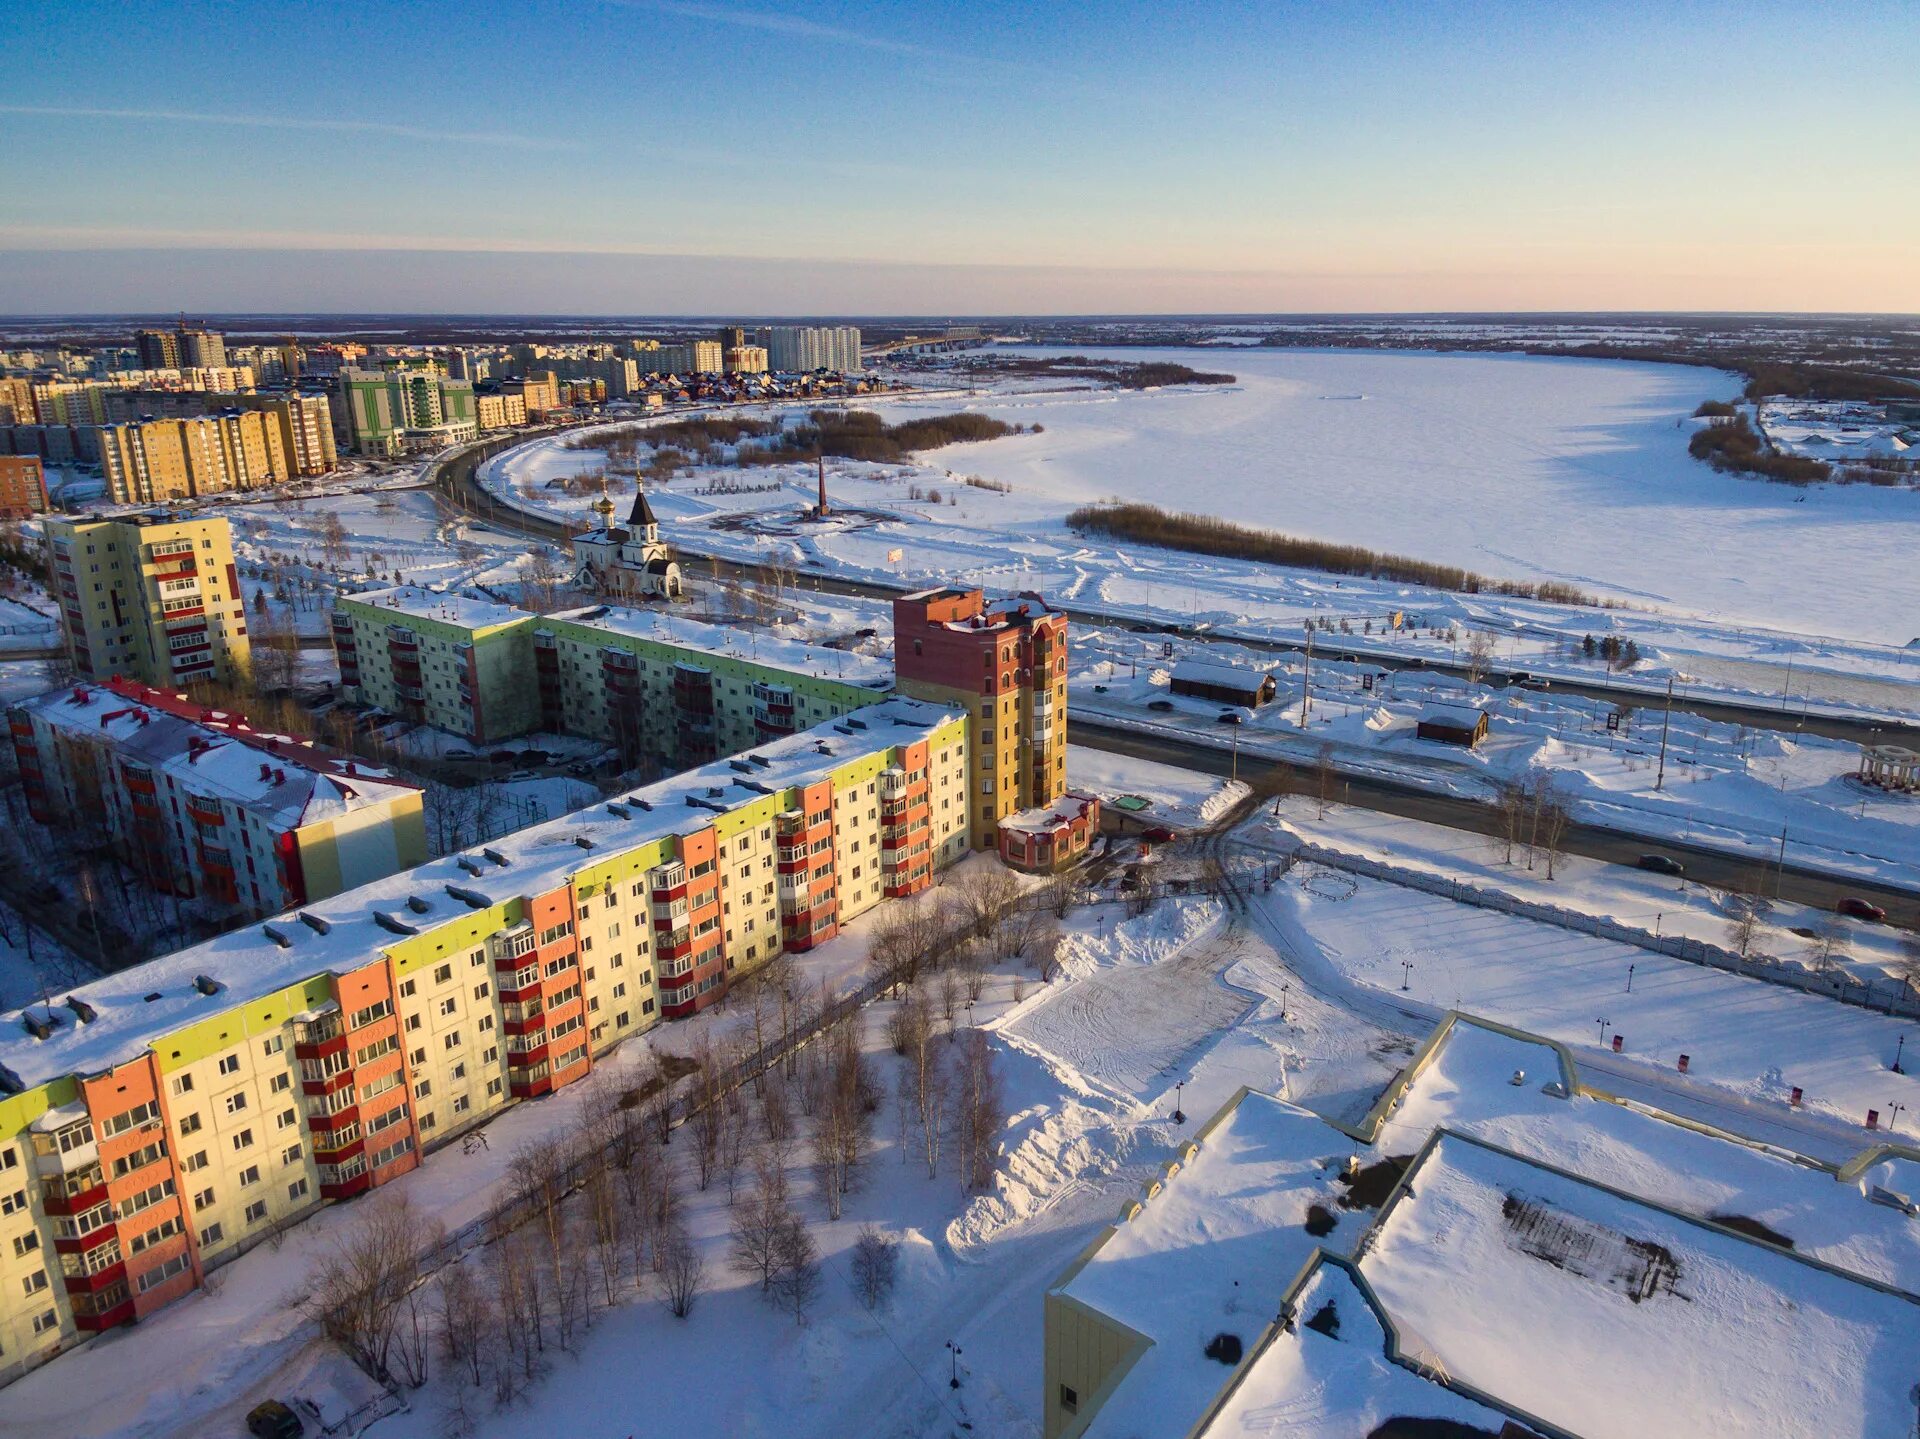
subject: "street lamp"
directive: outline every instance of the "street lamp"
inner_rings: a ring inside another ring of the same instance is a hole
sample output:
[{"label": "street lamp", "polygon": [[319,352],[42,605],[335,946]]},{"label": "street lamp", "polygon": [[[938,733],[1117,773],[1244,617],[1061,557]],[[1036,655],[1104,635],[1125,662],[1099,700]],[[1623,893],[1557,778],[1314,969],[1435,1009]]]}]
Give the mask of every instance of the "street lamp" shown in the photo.
[{"label": "street lamp", "polygon": [[1597,1017],[1596,1022],[1599,1028],[1599,1042],[1604,1046],[1606,1038],[1606,1032],[1611,1020],[1605,1017]]},{"label": "street lamp", "polygon": [[1404,972],[1402,990],[1406,991],[1410,989],[1410,977],[1412,965],[1410,961],[1402,960]]},{"label": "street lamp", "polygon": [[1176,1124],[1185,1124],[1185,1117],[1181,1102],[1184,1085],[1184,1081],[1178,1081],[1176,1087],[1176,1107],[1172,1117]]},{"label": "street lamp", "polygon": [[1633,977],[1636,965],[1630,964],[1628,970],[1626,989],[1628,993],[1632,992]]},{"label": "street lamp", "polygon": [[1897,1102],[1889,1104],[1890,1111],[1889,1130],[1891,1131],[1897,1128],[1898,1113],[1908,1106]]},{"label": "street lamp", "polygon": [[946,1346],[950,1352],[950,1388],[957,1389],[961,1386],[957,1371],[957,1361],[962,1353],[962,1349],[951,1341],[947,1341]]},{"label": "street lamp", "polygon": [[1897,1039],[1896,1055],[1891,1067],[1892,1072],[1899,1074],[1905,1074],[1901,1062],[1904,1044],[1904,1032]]},{"label": "street lamp", "polygon": [[[1288,1016],[1287,1011],[1287,998],[1290,988],[1290,984],[1283,983],[1282,1012],[1280,1018],[1283,1023],[1287,1020]],[[1898,1065],[1896,1060],[1895,1070],[1898,1071]]]}]

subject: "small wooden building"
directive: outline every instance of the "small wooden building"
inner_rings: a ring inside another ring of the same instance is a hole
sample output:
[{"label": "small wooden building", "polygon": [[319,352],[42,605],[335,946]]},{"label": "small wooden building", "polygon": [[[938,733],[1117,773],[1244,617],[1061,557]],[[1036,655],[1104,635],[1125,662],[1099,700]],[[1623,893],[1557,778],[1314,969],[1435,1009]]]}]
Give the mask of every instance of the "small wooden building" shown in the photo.
[{"label": "small wooden building", "polygon": [[1198,659],[1182,658],[1172,668],[1170,688],[1172,694],[1254,709],[1272,701],[1278,691],[1273,674],[1244,667]]},{"label": "small wooden building", "polygon": [[1417,723],[1417,736],[1421,739],[1473,748],[1489,733],[1490,722],[1486,711],[1472,706],[1432,705],[1422,712]]}]

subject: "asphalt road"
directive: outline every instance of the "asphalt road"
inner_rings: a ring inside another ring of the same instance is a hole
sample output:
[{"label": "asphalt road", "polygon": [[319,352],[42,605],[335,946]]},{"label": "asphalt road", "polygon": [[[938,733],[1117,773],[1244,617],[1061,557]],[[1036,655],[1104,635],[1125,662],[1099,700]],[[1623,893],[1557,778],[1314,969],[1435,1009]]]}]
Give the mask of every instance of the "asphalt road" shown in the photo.
[{"label": "asphalt road", "polygon": [[[1574,824],[1567,827],[1565,852],[1611,863],[1634,865],[1642,854],[1657,853],[1673,856],[1686,865],[1686,880],[1724,889],[1745,886],[1757,866],[1753,858],[1592,825]],[[1339,775],[1334,799],[1381,812],[1494,837],[1500,833],[1500,817],[1491,806],[1374,776]],[[1231,751],[1170,736],[1150,736],[1069,716],[1069,736],[1072,743],[1225,777],[1233,770]],[[1920,930],[1920,888],[1903,888],[1866,879],[1836,878],[1824,871],[1796,868],[1789,849],[1788,863],[1778,874],[1778,898],[1829,910],[1842,895],[1869,896],[1888,909],[1890,923]],[[1315,777],[1310,770],[1291,766],[1290,793],[1314,793]],[[1239,767],[1242,778],[1250,776],[1261,762],[1242,759]],[[1777,872],[1771,863],[1765,867],[1770,880]]]}]

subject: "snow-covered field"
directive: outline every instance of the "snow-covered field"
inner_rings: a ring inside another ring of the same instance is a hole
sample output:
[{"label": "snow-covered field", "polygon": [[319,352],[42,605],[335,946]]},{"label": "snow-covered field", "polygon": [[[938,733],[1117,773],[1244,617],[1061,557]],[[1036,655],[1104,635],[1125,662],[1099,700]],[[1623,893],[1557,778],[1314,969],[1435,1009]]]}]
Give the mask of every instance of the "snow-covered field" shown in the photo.
[{"label": "snow-covered field", "polygon": [[[1454,652],[1434,631],[1492,630],[1501,660],[1560,675],[1595,675],[1595,665],[1566,659],[1566,645],[1589,633],[1634,638],[1647,658],[1635,675],[1657,690],[1670,670],[1716,687],[1893,711],[1914,709],[1920,656],[1901,648],[1920,631],[1920,583],[1908,556],[1920,511],[1915,495],[1855,486],[1802,491],[1715,474],[1685,453],[1694,404],[1733,387],[1718,371],[1521,357],[1262,352],[1225,356],[1240,384],[1138,392],[1032,388],[874,402],[891,419],[970,408],[1042,431],[930,452],[913,466],[829,463],[829,496],[841,513],[824,525],[794,522],[813,492],[812,467],[695,471],[649,493],[668,538],[694,551],[797,564],[850,577],[970,581],[1001,589],[1028,589],[1106,612],[1298,639],[1304,618],[1362,621],[1400,609],[1418,622],[1370,641],[1390,651]],[[1500,577],[1567,580],[1629,607],[1573,608],[1247,564],[1085,539],[1061,523],[1074,504],[1109,497],[1138,499],[1466,566]],[[583,519],[596,495],[567,495],[549,482],[600,464],[603,456],[546,439],[507,452],[482,467],[482,483],[513,504]],[[1115,351],[1114,357],[1209,360],[1190,351]]]}]

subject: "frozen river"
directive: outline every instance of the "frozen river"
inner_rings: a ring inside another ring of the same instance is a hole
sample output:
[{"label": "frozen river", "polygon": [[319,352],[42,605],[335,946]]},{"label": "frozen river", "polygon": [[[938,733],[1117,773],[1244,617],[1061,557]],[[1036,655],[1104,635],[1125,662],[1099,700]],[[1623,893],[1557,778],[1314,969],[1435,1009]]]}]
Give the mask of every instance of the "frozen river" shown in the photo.
[{"label": "frozen river", "polygon": [[[1900,644],[1920,634],[1920,493],[1832,485],[1808,491],[1716,474],[1685,452],[1698,402],[1737,395],[1739,377],[1701,368],[1534,357],[1363,351],[1132,350],[1078,351],[1123,360],[1161,358],[1238,375],[1235,386],[1147,392],[1075,392],[983,398],[975,407],[1011,422],[1043,424],[1045,433],[941,450],[926,457],[941,468],[1008,481],[1021,499],[1063,506],[1111,497],[1142,500],[1467,567],[1499,577],[1559,579],[1626,600],[1733,621]],[[891,416],[956,408],[948,401],[879,406]]]}]

